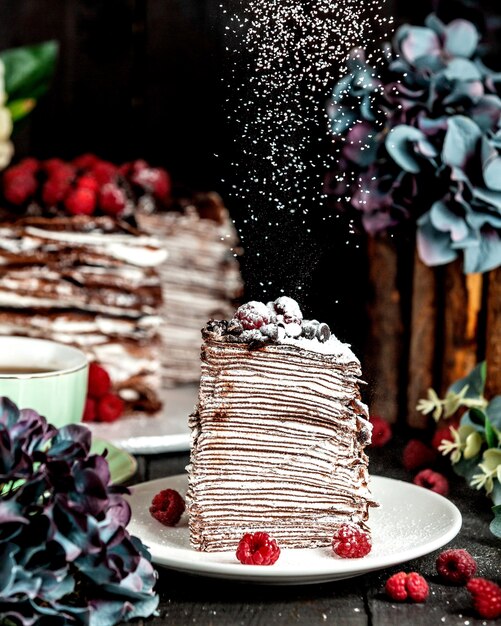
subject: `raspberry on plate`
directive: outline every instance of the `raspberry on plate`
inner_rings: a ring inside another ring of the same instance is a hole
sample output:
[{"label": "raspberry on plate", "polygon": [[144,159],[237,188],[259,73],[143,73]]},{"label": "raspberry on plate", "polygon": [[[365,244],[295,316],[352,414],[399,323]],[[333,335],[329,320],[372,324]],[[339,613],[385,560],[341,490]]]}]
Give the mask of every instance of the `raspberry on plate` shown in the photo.
[{"label": "raspberry on plate", "polygon": [[436,561],[436,569],[440,576],[447,582],[457,585],[464,585],[473,577],[477,569],[477,564],[473,557],[464,549],[451,549],[443,552],[439,555]]},{"label": "raspberry on plate", "polygon": [[124,408],[124,402],[120,397],[112,393],[108,393],[99,399],[97,406],[97,414],[99,421],[106,422],[114,422],[122,415]]},{"label": "raspberry on plate", "polygon": [[238,308],[234,315],[234,319],[239,320],[244,330],[250,330],[259,329],[263,326],[270,324],[273,320],[273,315],[269,308],[264,303],[256,301],[251,301]]},{"label": "raspberry on plate", "polygon": [[361,558],[369,554],[372,548],[372,543],[369,535],[354,524],[344,524],[335,532],[332,542],[332,548],[335,554],[343,558]]},{"label": "raspberry on plate", "polygon": [[411,439],[404,448],[402,461],[406,470],[411,471],[430,465],[436,460],[437,452],[422,442],[416,439]]},{"label": "raspberry on plate", "polygon": [[179,521],[185,509],[185,502],[181,495],[176,490],[170,489],[165,489],[154,496],[149,511],[154,518],[165,526],[175,526]]},{"label": "raspberry on plate", "polygon": [[429,587],[426,581],[421,575],[416,572],[412,572],[408,574],[402,571],[395,574],[388,579],[385,585],[385,590],[387,594],[392,600],[400,602],[410,599],[411,601],[420,603],[425,601],[429,594]]},{"label": "raspberry on plate", "polygon": [[471,595],[474,608],[481,617],[487,619],[496,619],[501,617],[501,588],[494,582],[481,578],[474,578],[469,581],[466,586]]},{"label": "raspberry on plate", "polygon": [[423,487],[441,495],[446,496],[449,491],[449,484],[447,478],[441,474],[430,469],[424,469],[417,474],[413,480],[414,484]]},{"label": "raspberry on plate", "polygon": [[88,383],[88,394],[90,397],[99,399],[109,392],[111,387],[111,380],[107,371],[95,361],[89,364]]},{"label": "raspberry on plate", "polygon": [[267,532],[257,532],[253,534],[248,533],[243,536],[238,545],[236,553],[237,558],[242,564],[253,565],[272,565],[278,560],[280,553],[280,549],[275,540],[271,539]]}]

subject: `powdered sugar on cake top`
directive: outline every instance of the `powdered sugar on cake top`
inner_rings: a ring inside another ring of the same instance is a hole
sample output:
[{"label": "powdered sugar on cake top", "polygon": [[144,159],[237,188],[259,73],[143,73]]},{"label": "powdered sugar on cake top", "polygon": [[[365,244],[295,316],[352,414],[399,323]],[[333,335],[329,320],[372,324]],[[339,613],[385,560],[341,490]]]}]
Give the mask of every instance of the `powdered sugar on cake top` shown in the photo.
[{"label": "powdered sugar on cake top", "polygon": [[283,296],[267,304],[255,301],[250,301],[239,308],[231,320],[213,321],[206,326],[205,332],[211,334],[217,340],[230,343],[245,343],[249,345],[249,349],[256,349],[263,348],[268,345],[288,345],[324,355],[336,356],[340,362],[349,363],[360,363],[352,351],[349,344],[345,344],[332,334],[328,325],[314,320],[304,320],[301,310],[297,302],[291,298]]}]

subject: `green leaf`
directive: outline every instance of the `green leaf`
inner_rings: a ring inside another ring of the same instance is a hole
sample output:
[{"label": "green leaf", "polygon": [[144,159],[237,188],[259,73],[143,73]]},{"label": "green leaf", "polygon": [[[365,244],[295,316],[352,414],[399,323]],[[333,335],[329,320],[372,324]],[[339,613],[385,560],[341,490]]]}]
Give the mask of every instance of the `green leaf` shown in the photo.
[{"label": "green leaf", "polygon": [[494,505],[501,505],[501,483],[495,478],[493,482],[494,482],[494,486],[491,495]]},{"label": "green leaf", "polygon": [[497,505],[492,507],[492,511],[494,514],[494,518],[490,524],[490,530],[496,537],[501,538],[501,505]]},{"label": "green leaf", "polygon": [[46,92],[55,69],[58,52],[58,43],[54,41],[47,42],[27,47],[15,48],[0,52],[0,60],[5,64],[5,89],[10,100],[29,99],[37,99]]},{"label": "green leaf", "polygon": [[10,111],[13,122],[16,122],[27,116],[34,108],[36,105],[36,100],[31,98],[32,99],[25,99],[10,101],[8,102],[7,107]]},{"label": "green leaf", "polygon": [[494,429],[487,415],[481,411],[477,409],[471,409],[471,413],[479,413],[478,419],[482,414],[484,417],[484,421],[485,437],[488,448],[496,448],[498,444],[498,438]]},{"label": "green leaf", "polygon": [[474,457],[468,460],[463,458],[455,464],[453,466],[455,473],[465,478],[467,481],[469,483],[475,474],[479,473],[478,464],[482,461],[482,456],[483,455],[479,454]]},{"label": "green leaf", "polygon": [[485,436],[485,425],[487,417],[484,411],[477,408],[473,408],[466,412],[463,416],[460,421],[460,425],[467,425],[472,426],[476,430]]},{"label": "green leaf", "polygon": [[486,408],[486,412],[492,425],[497,429],[501,429],[501,396],[495,396],[489,403]]},{"label": "green leaf", "polygon": [[456,394],[460,393],[466,385],[469,386],[464,397],[469,398],[483,398],[487,372],[487,366],[485,361],[480,363],[465,377],[456,381],[449,387],[448,392],[452,392]]}]

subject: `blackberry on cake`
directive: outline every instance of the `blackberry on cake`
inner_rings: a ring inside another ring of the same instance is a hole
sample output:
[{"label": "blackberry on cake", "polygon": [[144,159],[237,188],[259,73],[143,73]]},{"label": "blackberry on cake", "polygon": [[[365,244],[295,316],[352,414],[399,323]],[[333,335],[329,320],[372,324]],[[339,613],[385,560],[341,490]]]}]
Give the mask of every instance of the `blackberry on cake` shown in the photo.
[{"label": "blackberry on cake", "polygon": [[209,322],[203,329],[202,368],[198,405],[190,420],[192,443],[187,499],[191,544],[197,550],[209,552],[235,550],[243,536],[266,533],[282,548],[309,548],[331,545],[335,533],[347,524],[359,543],[356,551],[360,557],[370,549],[370,530],[367,524],[370,507],[376,506],[369,489],[368,459],[364,452],[371,439],[371,427],[366,406],[362,403],[359,389],[361,373],[360,363],[348,345],[339,341],[325,324],[305,320],[296,302],[287,297],[266,305],[251,302],[237,310],[233,319]]}]

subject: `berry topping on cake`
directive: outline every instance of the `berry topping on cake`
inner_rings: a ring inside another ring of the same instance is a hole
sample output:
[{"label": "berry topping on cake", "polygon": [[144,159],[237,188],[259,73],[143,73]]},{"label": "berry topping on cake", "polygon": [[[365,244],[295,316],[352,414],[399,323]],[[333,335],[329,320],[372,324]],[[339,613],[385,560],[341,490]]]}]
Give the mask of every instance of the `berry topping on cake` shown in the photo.
[{"label": "berry topping on cake", "polygon": [[291,298],[286,296],[281,296],[274,301],[271,305],[272,309],[276,314],[279,320],[284,322],[286,324],[301,324],[303,317],[301,310],[297,302]]},{"label": "berry topping on cake", "polygon": [[88,383],[88,394],[90,397],[99,399],[109,392],[111,387],[111,380],[109,374],[102,366],[94,362],[89,364]]},{"label": "berry topping on cake", "polygon": [[447,582],[456,585],[464,585],[475,575],[477,568],[476,560],[464,549],[451,549],[445,551],[440,554],[436,561],[436,569],[440,576]]},{"label": "berry topping on cake", "polygon": [[425,601],[429,594],[429,587],[425,579],[419,574],[415,572],[408,573],[402,572],[398,572],[389,578],[386,583],[385,588],[387,594],[392,600],[400,602],[410,599],[411,601],[420,603]]},{"label": "berry topping on cake", "polygon": [[478,614],[485,619],[496,619],[501,617],[501,588],[493,582],[482,578],[474,578],[469,581],[466,586],[472,597],[473,605]]},{"label": "berry topping on cake", "polygon": [[416,475],[413,481],[416,485],[423,487],[441,495],[446,496],[449,491],[449,485],[447,479],[441,474],[430,469],[424,469]]},{"label": "berry topping on cake", "polygon": [[108,393],[98,400],[97,411],[98,420],[104,422],[114,422],[121,416],[124,410],[124,402],[120,397],[112,393]]},{"label": "berry topping on cake", "polygon": [[325,323],[320,323],[317,329],[316,336],[318,340],[322,343],[323,343],[327,342],[330,338],[331,336],[331,332],[329,326]]},{"label": "berry topping on cake", "polygon": [[176,490],[170,489],[165,489],[154,496],[149,511],[154,518],[165,526],[175,526],[179,521],[185,509],[185,502],[181,495]]},{"label": "berry topping on cake", "polygon": [[261,327],[270,324],[273,320],[273,314],[267,306],[263,303],[255,301],[251,301],[239,307],[234,315],[234,319],[238,320],[242,324],[243,329],[248,330],[260,329]]},{"label": "berry topping on cake", "polygon": [[96,195],[94,191],[86,188],[77,188],[68,194],[65,199],[65,205],[67,212],[71,215],[91,215],[94,213],[96,206]]},{"label": "berry topping on cake", "polygon": [[415,470],[419,468],[431,465],[436,459],[437,455],[436,451],[420,441],[415,439],[411,439],[404,448],[402,461],[406,470],[411,471]]},{"label": "berry topping on cake", "polygon": [[267,533],[263,532],[257,532],[253,534],[248,533],[243,536],[238,545],[236,553],[237,558],[242,564],[251,565],[272,565],[278,560],[280,553],[280,549],[275,540],[271,539]]},{"label": "berry topping on cake", "polygon": [[310,340],[315,338],[317,334],[317,331],[320,323],[316,320],[304,320],[302,323],[302,333],[305,338]]},{"label": "berry topping on cake", "polygon": [[125,210],[127,203],[127,198],[123,190],[115,184],[110,182],[104,185],[101,190],[99,196],[99,205],[103,212],[113,216],[120,215]]},{"label": "berry topping on cake", "polygon": [[378,447],[382,447],[388,443],[392,436],[392,430],[390,425],[387,421],[382,418],[378,416],[370,416],[370,421],[373,427],[372,434],[372,440],[370,445],[374,448]]},{"label": "berry topping on cake", "polygon": [[335,532],[332,542],[332,548],[335,554],[342,558],[361,558],[370,553],[372,546],[370,536],[354,524],[344,524]]}]

